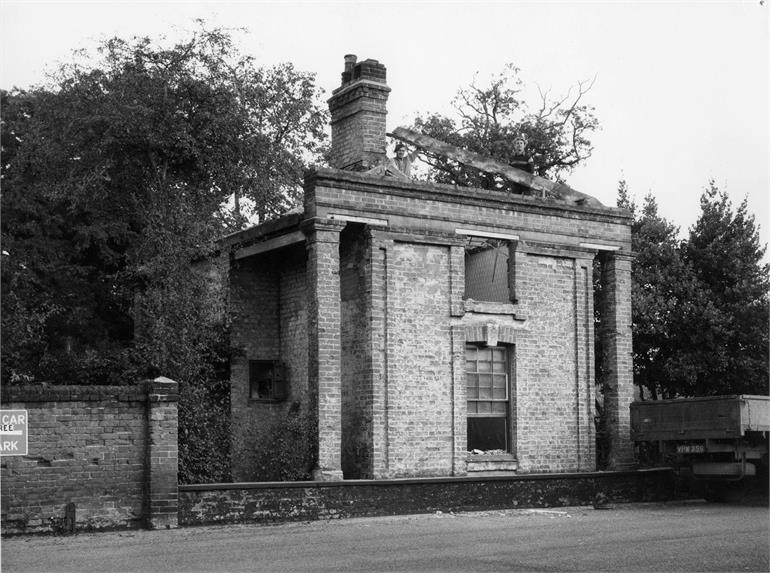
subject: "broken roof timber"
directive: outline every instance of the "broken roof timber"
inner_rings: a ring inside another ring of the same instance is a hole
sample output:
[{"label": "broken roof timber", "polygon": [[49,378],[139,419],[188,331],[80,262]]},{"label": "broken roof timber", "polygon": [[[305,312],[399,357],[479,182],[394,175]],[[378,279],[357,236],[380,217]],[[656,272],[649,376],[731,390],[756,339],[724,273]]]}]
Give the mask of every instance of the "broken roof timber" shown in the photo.
[{"label": "broken roof timber", "polygon": [[598,200],[591,196],[577,191],[564,184],[555,182],[513,167],[495,159],[442,142],[404,127],[398,127],[390,135],[399,140],[413,145],[425,151],[454,160],[460,163],[480,170],[486,173],[498,174],[508,180],[528,187],[545,196],[551,196],[569,202],[580,205],[603,206]]}]

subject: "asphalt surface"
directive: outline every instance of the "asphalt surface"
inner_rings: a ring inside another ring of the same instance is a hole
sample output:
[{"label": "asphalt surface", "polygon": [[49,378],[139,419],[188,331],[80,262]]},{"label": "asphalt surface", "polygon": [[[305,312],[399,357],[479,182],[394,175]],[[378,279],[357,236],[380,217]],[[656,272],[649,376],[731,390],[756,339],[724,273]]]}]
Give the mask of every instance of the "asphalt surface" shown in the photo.
[{"label": "asphalt surface", "polygon": [[131,531],[85,534],[64,537],[46,536],[8,537],[2,542],[2,572],[37,572],[272,571],[593,571],[768,571],[770,567],[769,530],[770,516],[766,499],[737,505],[711,504],[699,501],[658,504],[622,504],[608,510],[579,507],[532,510],[507,510],[452,514],[434,514],[295,523],[269,526],[249,525],[185,528],[163,531]]}]

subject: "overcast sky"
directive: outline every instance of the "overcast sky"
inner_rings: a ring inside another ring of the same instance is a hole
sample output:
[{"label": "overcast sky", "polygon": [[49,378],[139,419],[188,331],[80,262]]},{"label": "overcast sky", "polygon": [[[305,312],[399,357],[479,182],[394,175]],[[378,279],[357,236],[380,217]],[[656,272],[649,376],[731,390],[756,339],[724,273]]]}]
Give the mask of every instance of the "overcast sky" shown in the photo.
[{"label": "overcast sky", "polygon": [[699,196],[710,178],[729,192],[736,206],[747,195],[750,212],[757,216],[763,243],[768,243],[770,163],[768,104],[770,38],[767,6],[756,1],[708,2],[295,2],[45,2],[0,0],[0,88],[25,87],[43,81],[45,70],[67,59],[73,49],[91,46],[103,36],[173,35],[192,26],[192,18],[204,17],[211,25],[247,27],[239,46],[264,66],[288,60],[300,69],[314,72],[327,95],[338,85],[345,53],[380,60],[387,68],[390,88],[388,129],[409,124],[417,112],[446,111],[458,88],[471,82],[477,72],[480,81],[502,71],[508,61],[519,67],[524,82],[562,93],[579,80],[597,78],[585,101],[594,105],[603,129],[593,137],[594,155],[568,178],[569,185],[614,206],[618,182],[623,175],[638,203],[648,191],[656,195],[662,215],[679,225],[684,235],[699,215]]}]

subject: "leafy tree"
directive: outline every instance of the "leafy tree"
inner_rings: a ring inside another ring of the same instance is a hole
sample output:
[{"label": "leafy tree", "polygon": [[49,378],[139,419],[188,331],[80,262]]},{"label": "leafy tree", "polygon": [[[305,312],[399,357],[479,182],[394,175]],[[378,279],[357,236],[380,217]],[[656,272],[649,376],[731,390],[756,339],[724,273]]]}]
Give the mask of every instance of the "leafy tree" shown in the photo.
[{"label": "leafy tree", "polygon": [[[514,139],[522,134],[528,139],[528,151],[533,154],[535,174],[560,180],[578,164],[591,156],[592,148],[589,136],[600,127],[592,107],[582,101],[594,82],[580,82],[563,96],[553,98],[550,91],[540,91],[540,99],[536,111],[532,111],[522,97],[523,83],[519,76],[520,69],[510,64],[487,86],[479,87],[474,80],[469,87],[460,89],[453,102],[457,115],[457,119],[438,114],[417,117],[414,123],[415,129],[442,141],[510,163],[515,158]],[[423,150],[420,155],[432,168],[429,178],[438,182],[498,189],[514,189],[514,185],[494,175],[486,174]]]},{"label": "leafy tree", "polygon": [[617,206],[629,208],[635,215],[632,231],[633,249],[637,255],[634,262],[632,290],[635,382],[653,399],[677,397],[743,393],[767,394],[768,388],[768,296],[769,290],[768,265],[762,263],[763,254],[753,216],[748,215],[746,200],[734,211],[727,195],[711,183],[701,199],[701,214],[686,241],[677,240],[679,229],[659,216],[654,196],[647,194],[641,214],[629,198],[626,183],[621,181]]},{"label": "leafy tree", "polygon": [[[223,212],[222,205],[233,192],[253,202],[256,215],[269,218],[296,204],[303,166],[323,151],[324,114],[318,104],[312,75],[295,71],[289,63],[263,70],[235,51],[229,32],[202,28],[170,48],[147,38],[106,40],[95,54],[80,54],[74,63],[60,66],[50,86],[3,94],[3,248],[8,254],[3,257],[4,380],[55,375],[55,369],[43,372],[40,365],[53,354],[102,349],[105,344],[126,347],[139,331],[153,340],[140,299],[184,275],[191,261],[207,256],[222,233],[236,228],[247,214]],[[177,288],[152,321],[170,320],[175,315],[169,303],[191,304]],[[170,352],[157,347],[151,361],[154,368],[168,371]],[[37,364],[30,363],[32,353],[41,357]]]},{"label": "leafy tree", "polygon": [[[323,153],[325,114],[319,104],[313,75],[296,71],[289,63],[262,69],[234,49],[230,32],[201,27],[173,46],[147,38],[106,40],[95,54],[80,53],[73,63],[60,66],[48,86],[2,93],[2,245],[2,377],[4,383],[130,383],[143,377],[161,374],[181,383],[182,475],[188,481],[218,465],[196,457],[222,428],[208,429],[201,400],[206,395],[221,409],[228,403],[225,389],[210,381],[227,376],[227,325],[221,310],[223,291],[212,278],[218,275],[202,262],[211,259],[217,238],[240,227],[248,216],[271,217],[296,204],[304,165]],[[233,212],[223,207],[231,195],[248,200]]]},{"label": "leafy tree", "polygon": [[634,215],[632,230],[632,248],[636,255],[633,266],[632,297],[632,323],[634,358],[634,382],[653,399],[671,396],[671,383],[669,373],[670,363],[679,353],[678,341],[672,338],[672,329],[677,320],[682,320],[682,311],[692,303],[691,296],[694,287],[692,274],[682,258],[678,236],[680,229],[659,215],[657,202],[652,194],[646,194],[641,212],[629,197],[626,182],[622,180],[619,185],[617,206],[631,210]]},{"label": "leafy tree", "polygon": [[695,225],[691,228],[688,240],[683,246],[683,257],[693,270],[698,283],[693,305],[686,317],[687,321],[679,324],[679,336],[683,349],[675,370],[682,382],[681,392],[694,395],[738,393],[767,394],[770,374],[768,367],[768,319],[770,315],[770,265],[761,261],[766,249],[760,243],[754,216],[749,214],[746,199],[735,210],[727,194],[711,181],[701,197],[701,214]]}]

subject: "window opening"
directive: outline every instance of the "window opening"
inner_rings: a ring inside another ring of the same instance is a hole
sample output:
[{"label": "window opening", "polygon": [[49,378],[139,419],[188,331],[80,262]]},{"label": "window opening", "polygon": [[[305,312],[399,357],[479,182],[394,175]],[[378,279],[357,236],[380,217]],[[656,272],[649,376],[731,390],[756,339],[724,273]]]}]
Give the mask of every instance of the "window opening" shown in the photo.
[{"label": "window opening", "polygon": [[509,353],[507,347],[480,347],[468,345],[466,349],[467,424],[468,450],[488,451],[493,450],[511,451],[510,436],[510,368]]},{"label": "window opening", "polygon": [[285,400],[287,391],[283,364],[278,361],[266,360],[249,360],[249,396],[251,400],[270,401],[280,401]]},{"label": "window opening", "polygon": [[481,301],[508,303],[515,302],[515,256],[516,242],[514,241],[469,237],[465,250],[465,298]]}]

